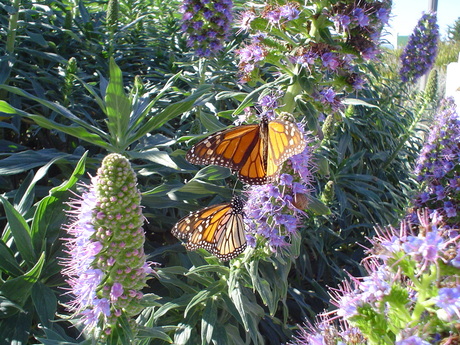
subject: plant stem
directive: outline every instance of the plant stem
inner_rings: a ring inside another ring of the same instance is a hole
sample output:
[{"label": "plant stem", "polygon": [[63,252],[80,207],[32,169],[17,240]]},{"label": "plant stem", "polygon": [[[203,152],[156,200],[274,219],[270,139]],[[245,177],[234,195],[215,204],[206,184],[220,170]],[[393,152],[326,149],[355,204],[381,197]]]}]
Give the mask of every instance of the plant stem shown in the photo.
[{"label": "plant stem", "polygon": [[[17,30],[19,14],[19,10],[20,0],[15,0],[11,3],[14,10],[13,14],[10,16],[6,42],[6,54],[8,58],[7,64],[8,62],[9,64],[8,68],[10,68],[12,58],[14,53],[15,47],[15,42]],[[6,90],[0,90],[0,100],[7,100],[7,94]],[[6,85],[8,82],[8,78],[4,82]]]},{"label": "plant stem", "polygon": [[19,8],[20,0],[14,0],[12,6],[14,8],[14,12],[11,16],[9,22],[9,26],[7,36],[6,48],[6,52],[10,55],[14,54],[15,42],[16,34],[18,23],[19,12]]},{"label": "plant stem", "polygon": [[[297,78],[293,78],[293,82],[289,85],[283,98],[283,102],[284,104],[281,110],[291,114],[294,112],[296,105],[295,101],[295,97],[300,94],[301,94],[302,90],[302,88],[300,84],[296,79]],[[298,72],[297,69],[294,73]]]}]

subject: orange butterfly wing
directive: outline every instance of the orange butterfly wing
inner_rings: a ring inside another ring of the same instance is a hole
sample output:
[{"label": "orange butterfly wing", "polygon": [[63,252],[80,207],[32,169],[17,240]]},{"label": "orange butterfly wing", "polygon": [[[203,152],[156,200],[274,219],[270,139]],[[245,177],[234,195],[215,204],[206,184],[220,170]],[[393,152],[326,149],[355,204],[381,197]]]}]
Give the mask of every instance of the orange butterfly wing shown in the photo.
[{"label": "orange butterfly wing", "polygon": [[269,122],[268,127],[268,137],[267,160],[267,176],[275,178],[281,165],[289,158],[303,152],[306,146],[306,142],[302,134],[295,123],[282,120],[274,120]]},{"label": "orange butterfly wing", "polygon": [[303,151],[306,145],[302,135],[296,125],[290,122],[281,120],[274,120],[269,122],[265,117],[260,124],[245,125],[239,126],[215,133],[194,145],[186,155],[186,159],[193,164],[207,165],[208,164],[224,166],[238,172],[239,179],[248,184],[264,184],[272,181],[277,177],[281,164],[290,157]]},{"label": "orange butterfly wing", "polygon": [[195,250],[199,248],[204,248],[220,259],[225,261],[235,257],[241,253],[247,246],[244,229],[243,214],[243,203],[242,199],[238,197],[234,197],[231,203],[225,203],[212,206],[194,212],[180,220],[172,229],[172,234],[178,238],[188,240],[185,245],[188,250]]},{"label": "orange butterfly wing", "polygon": [[210,164],[227,167],[233,170],[239,170],[246,160],[248,153],[259,142],[259,124],[245,125],[235,127],[215,133],[197,143],[190,149],[186,155],[186,160],[193,164],[206,165]]}]

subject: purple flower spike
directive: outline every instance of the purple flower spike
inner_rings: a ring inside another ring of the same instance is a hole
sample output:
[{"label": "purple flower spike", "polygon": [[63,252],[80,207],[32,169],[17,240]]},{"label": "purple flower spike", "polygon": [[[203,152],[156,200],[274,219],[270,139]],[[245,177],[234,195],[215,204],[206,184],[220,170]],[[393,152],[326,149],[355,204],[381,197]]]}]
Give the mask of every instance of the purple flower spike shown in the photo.
[{"label": "purple flower spike", "polygon": [[188,46],[194,48],[197,55],[201,57],[210,57],[223,49],[223,42],[229,37],[232,20],[232,10],[233,4],[231,0],[219,0],[215,1],[199,0],[184,0],[181,9],[183,13],[181,30],[190,36],[187,42]]},{"label": "purple flower spike", "polygon": [[439,37],[439,31],[437,23],[437,18],[435,13],[426,13],[421,18],[409,39],[409,41],[400,58],[402,66],[400,72],[401,80],[404,82],[415,82],[423,75],[429,71],[434,63],[437,53],[437,48]]},{"label": "purple flower spike", "polygon": [[119,154],[111,154],[104,158],[102,164],[87,191],[80,198],[70,203],[73,208],[70,212],[73,221],[66,229],[69,235],[66,245],[69,256],[61,261],[64,265],[63,274],[68,277],[67,281],[70,287],[70,292],[74,297],[69,308],[76,316],[80,315],[85,328],[101,340],[115,328],[120,326],[118,318],[123,315],[129,318],[138,314],[141,310],[139,300],[142,296],[140,289],[146,285],[147,275],[152,273],[143,250],[144,239],[143,218],[140,203],[140,194],[137,188],[136,176],[127,159]]}]

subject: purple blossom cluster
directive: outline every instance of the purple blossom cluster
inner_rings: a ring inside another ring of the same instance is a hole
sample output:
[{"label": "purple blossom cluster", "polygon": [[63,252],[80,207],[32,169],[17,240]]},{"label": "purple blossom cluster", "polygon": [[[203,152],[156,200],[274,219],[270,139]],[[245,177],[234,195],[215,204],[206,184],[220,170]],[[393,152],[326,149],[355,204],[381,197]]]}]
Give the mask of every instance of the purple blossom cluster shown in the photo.
[{"label": "purple blossom cluster", "polygon": [[239,56],[239,68],[242,75],[241,81],[245,82],[250,80],[249,77],[261,61],[263,61],[267,54],[267,50],[265,46],[256,41],[252,43],[243,47],[243,48],[236,50],[236,52]]},{"label": "purple blossom cluster", "polygon": [[435,13],[425,13],[420,19],[409,39],[408,43],[400,57],[401,62],[400,77],[403,82],[416,82],[419,78],[430,70],[435,61],[437,53],[437,48],[439,37],[439,29],[437,23],[437,18]]},{"label": "purple blossom cluster", "polygon": [[319,91],[319,92],[315,99],[327,107],[333,112],[339,109],[342,105],[342,103],[339,98],[337,94],[332,87],[326,87]]},{"label": "purple blossom cluster", "polygon": [[69,306],[70,311],[80,316],[85,328],[102,338],[111,333],[114,327],[118,327],[118,318],[123,315],[129,318],[141,312],[140,299],[144,296],[139,290],[145,286],[148,275],[153,272],[146,260],[143,248],[145,238],[142,226],[144,220],[140,205],[140,194],[136,186],[135,174],[126,158],[118,154],[109,154],[103,161],[96,176],[92,178],[91,183],[81,197],[71,202],[73,209],[70,213],[72,217],[72,223],[66,227],[70,236],[66,244],[69,257],[62,260],[64,265],[63,274],[68,277],[69,291],[74,297]]},{"label": "purple blossom cluster", "polygon": [[364,344],[365,340],[358,328],[352,327],[346,322],[339,323],[327,313],[318,315],[314,323],[307,322],[300,328],[298,333],[288,345],[311,345],[360,344]]},{"label": "purple blossom cluster", "polygon": [[196,54],[201,57],[208,57],[222,50],[223,48],[223,43],[228,37],[230,33],[233,16],[232,12],[233,4],[232,0],[218,0],[214,1],[206,0],[184,0],[180,10],[183,14],[182,19],[183,23],[181,28],[188,36],[187,45],[195,49]]},{"label": "purple blossom cluster", "polygon": [[[390,3],[378,0],[370,1],[347,0],[324,5],[313,14],[311,6],[306,6],[299,3],[289,2],[282,4],[270,4],[259,10],[253,8],[242,13],[239,21],[240,31],[249,32],[249,39],[245,46],[235,52],[239,62],[240,82],[245,83],[263,77],[261,69],[264,65],[275,66],[280,72],[299,76],[305,74],[305,79],[314,80],[311,90],[305,87],[310,99],[321,112],[335,111],[339,108],[340,96],[344,91],[351,92],[364,88],[365,80],[359,69],[359,62],[375,59],[379,51],[380,35],[383,27],[388,21],[390,10]],[[305,35],[305,30],[300,28],[307,22],[311,26],[309,35]],[[331,34],[330,39],[325,39],[326,31]],[[322,85],[318,89],[315,85]]]},{"label": "purple blossom cluster", "polygon": [[[278,248],[288,245],[287,239],[298,231],[298,227],[300,224],[300,218],[306,214],[302,211],[307,207],[308,202],[307,195],[311,192],[313,175],[312,149],[308,144],[307,138],[307,146],[303,152],[288,159],[282,173],[277,181],[263,185],[252,185],[245,192],[247,196],[247,201],[244,210],[246,215],[245,222],[247,226],[247,233],[248,245],[254,247],[261,241],[268,244],[274,253]],[[299,128],[303,134],[303,126],[299,125]]]},{"label": "purple blossom cluster", "polygon": [[458,223],[455,229],[442,227],[438,219],[430,217],[429,211],[419,209],[417,225],[405,219],[401,222],[399,228],[389,227],[376,229],[378,234],[371,240],[372,247],[363,262],[368,275],[358,278],[351,276],[335,289],[331,289],[332,303],[337,306],[337,311],[320,314],[315,325],[308,324],[300,330],[292,345],[320,344],[357,344],[346,338],[346,334],[354,333],[354,339],[360,338],[362,344],[366,338],[372,343],[397,344],[403,345],[414,344],[448,344],[460,335],[456,327],[460,319],[460,289],[458,283],[460,276],[460,236]]},{"label": "purple blossom cluster", "polygon": [[460,117],[457,112],[455,102],[451,99],[444,100],[434,120],[434,124],[430,130],[427,140],[419,156],[415,170],[416,177],[423,187],[419,194],[415,199],[414,204],[415,208],[420,208],[424,207],[428,208],[440,219],[446,224],[458,224],[460,216]]},{"label": "purple blossom cluster", "polygon": [[390,4],[386,1],[339,1],[333,7],[330,12],[331,18],[334,24],[335,30],[346,37],[346,44],[353,48],[365,60],[374,60],[379,52],[380,36],[383,26],[388,23],[390,12]]},{"label": "purple blossom cluster", "polygon": [[270,25],[279,27],[284,24],[288,22],[299,18],[300,12],[299,7],[299,3],[295,2],[290,2],[281,6],[277,5],[270,5],[266,6],[266,7],[262,13],[262,18],[266,19]]}]

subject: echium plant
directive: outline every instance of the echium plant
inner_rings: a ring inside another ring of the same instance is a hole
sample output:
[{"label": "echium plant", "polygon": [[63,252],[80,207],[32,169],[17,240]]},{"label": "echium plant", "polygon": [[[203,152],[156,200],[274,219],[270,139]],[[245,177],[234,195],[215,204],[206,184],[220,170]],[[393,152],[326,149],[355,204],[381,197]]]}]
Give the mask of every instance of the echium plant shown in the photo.
[{"label": "echium plant", "polygon": [[439,29],[437,23],[437,18],[435,13],[425,13],[420,19],[409,39],[408,43],[400,57],[401,63],[400,76],[402,81],[415,83],[418,79],[430,70],[434,63],[437,53],[437,48],[439,37]]},{"label": "echium plant", "polygon": [[418,225],[413,224],[407,219],[402,221],[399,228],[389,227],[377,230],[377,235],[371,241],[372,247],[369,251],[369,255],[363,262],[368,275],[361,278],[350,277],[337,289],[333,289],[331,294],[334,304],[338,307],[337,311],[322,314],[315,325],[306,325],[291,344],[389,344],[405,345],[416,344],[446,344],[451,343],[460,336],[460,332],[457,326],[460,320],[460,290],[458,283],[460,276],[460,240],[458,224],[451,228],[442,226],[438,219],[430,217],[426,210],[418,210]]},{"label": "echium plant", "polygon": [[[299,230],[301,217],[306,215],[304,211],[307,207],[309,196],[312,190],[313,172],[314,167],[311,141],[304,132],[303,124],[299,123],[298,127],[307,143],[303,152],[289,158],[282,167],[280,177],[271,183],[260,185],[253,185],[244,190],[248,198],[244,210],[246,215],[245,220],[247,227],[247,234],[248,244],[253,247],[265,248],[269,247],[273,253],[281,247],[288,245],[290,237]],[[277,109],[280,105],[278,99],[283,93],[277,93],[263,96],[258,103],[261,110],[259,116],[265,116],[270,120],[275,118]]]},{"label": "echium plant", "polygon": [[217,0],[213,1],[207,0],[184,0],[180,10],[183,13],[182,18],[182,31],[188,35],[187,41],[187,45],[193,48],[198,56],[203,57],[208,57],[222,50],[224,41],[227,39],[230,33],[233,15],[232,10],[233,4],[232,0]]},{"label": "echium plant", "polygon": [[457,112],[455,102],[451,99],[447,99],[442,102],[440,109],[434,119],[434,123],[430,131],[425,144],[418,159],[415,171],[418,180],[421,184],[421,191],[417,196],[414,202],[416,208],[426,207],[446,224],[459,224],[460,218],[460,117]]},{"label": "echium plant", "polygon": [[312,102],[322,111],[337,110],[339,103],[339,93],[362,89],[365,82],[359,68],[359,63],[375,59],[377,55],[381,31],[388,19],[391,5],[389,1],[353,1],[339,1],[332,4],[324,2],[311,2],[307,3],[276,1],[261,7],[248,9],[240,15],[239,25],[241,31],[249,32],[249,40],[246,45],[236,51],[239,62],[241,82],[253,82],[267,79],[264,73],[263,66],[275,67],[280,76],[295,78],[285,94],[285,111],[293,112],[294,100],[303,94],[305,101]]},{"label": "echium plant", "polygon": [[116,330],[126,326],[121,319],[129,320],[131,330],[136,330],[132,317],[138,314],[141,310],[140,302],[143,296],[141,289],[145,286],[149,274],[153,272],[146,260],[143,248],[145,237],[142,226],[144,220],[140,204],[141,197],[137,187],[136,175],[127,159],[121,155],[113,153],[105,157],[100,168],[85,192],[77,199],[72,202],[72,222],[67,227],[67,231],[70,236],[67,240],[67,251],[70,256],[62,261],[66,267],[62,272],[68,277],[69,293],[74,297],[69,306],[75,317],[80,317],[86,331],[100,340],[112,335]]}]

